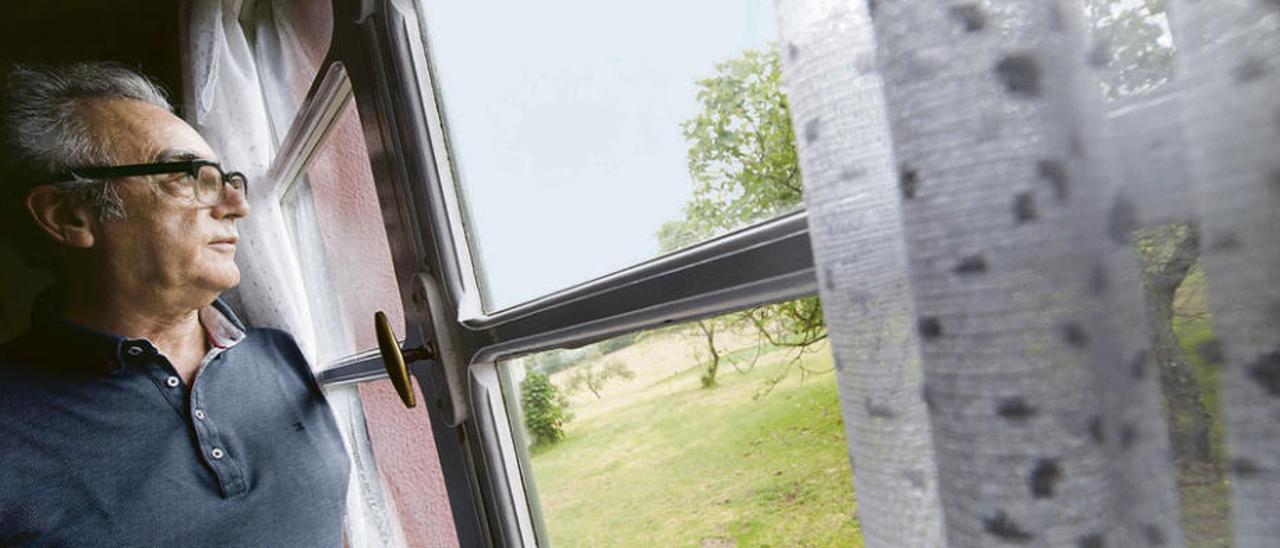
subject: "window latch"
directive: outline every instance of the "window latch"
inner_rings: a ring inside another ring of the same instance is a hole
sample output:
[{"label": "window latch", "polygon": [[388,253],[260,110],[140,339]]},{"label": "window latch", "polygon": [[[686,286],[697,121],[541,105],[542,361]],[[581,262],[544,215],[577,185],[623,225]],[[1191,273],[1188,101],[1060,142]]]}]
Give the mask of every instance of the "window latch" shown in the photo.
[{"label": "window latch", "polygon": [[407,408],[412,408],[416,406],[416,400],[413,390],[410,376],[406,364],[417,361],[435,359],[436,353],[429,340],[425,342],[422,347],[402,350],[384,312],[376,311],[374,319],[376,335],[383,364],[396,391]]}]

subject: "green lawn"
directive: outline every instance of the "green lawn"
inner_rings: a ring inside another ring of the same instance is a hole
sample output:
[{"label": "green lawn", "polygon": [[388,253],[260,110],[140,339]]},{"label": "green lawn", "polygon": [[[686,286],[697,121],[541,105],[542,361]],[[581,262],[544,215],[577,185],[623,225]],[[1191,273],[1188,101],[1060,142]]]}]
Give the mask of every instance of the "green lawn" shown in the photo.
[{"label": "green lawn", "polygon": [[765,380],[780,371],[787,353],[779,351],[768,354],[752,369],[742,373],[723,363],[716,389],[699,389],[698,368],[683,364],[654,364],[643,361],[645,345],[697,344],[673,335],[636,344],[637,351],[612,353],[608,359],[622,359],[638,376],[626,385],[611,386],[600,400],[579,394],[574,401],[577,418],[567,426],[567,438],[557,445],[536,449],[532,458],[541,504],[554,546],[861,546],[850,473],[829,350],[804,356],[807,369],[828,371],[801,381],[797,368],[765,398],[751,399]]},{"label": "green lawn", "polygon": [[[584,391],[571,396],[574,418],[562,443],[534,450],[532,460],[544,517],[554,546],[862,546],[829,351],[805,355],[805,368],[829,372],[809,376],[802,384],[797,368],[765,398],[752,400],[767,379],[779,373],[790,355],[776,350],[763,356],[753,368],[744,372],[722,362],[717,388],[706,390],[699,388],[700,339],[670,332],[642,338],[639,343],[578,366],[598,365],[607,360],[621,361],[636,374],[633,380],[608,384],[599,399]],[[1230,548],[1229,486],[1220,466],[1179,471],[1182,518],[1188,547]],[[1203,402],[1213,417],[1212,444],[1216,463],[1226,462],[1217,368],[1202,361],[1195,349],[1214,335],[1205,302],[1204,274],[1195,271],[1178,295],[1180,308],[1195,313],[1175,322],[1175,330],[1200,380]],[[730,346],[740,350],[724,354],[744,367],[756,352],[749,339],[729,336]],[[552,375],[561,386],[571,369]]]}]

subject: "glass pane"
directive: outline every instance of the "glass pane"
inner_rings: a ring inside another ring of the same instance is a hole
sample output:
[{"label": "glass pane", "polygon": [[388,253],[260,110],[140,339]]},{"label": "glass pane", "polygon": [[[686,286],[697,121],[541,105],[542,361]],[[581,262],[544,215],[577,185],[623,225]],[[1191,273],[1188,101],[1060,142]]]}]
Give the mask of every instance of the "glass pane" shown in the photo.
[{"label": "glass pane", "polygon": [[1213,314],[1209,306],[1209,284],[1200,262],[1201,238],[1198,227],[1190,223],[1174,223],[1138,229],[1132,234],[1141,262],[1142,287],[1151,331],[1151,351],[1159,372],[1167,421],[1171,455],[1177,473],[1183,530],[1188,546],[1222,548],[1232,547],[1230,486],[1228,479],[1228,459],[1222,411],[1221,379],[1219,373],[1222,349],[1214,336]]},{"label": "glass pane", "polygon": [[[285,192],[281,205],[295,245],[317,335],[319,362],[325,368],[344,358],[377,347],[373,321],[375,311],[385,311],[398,338],[404,338],[404,314],[379,202],[355,102],[348,102],[303,175]],[[406,410],[388,379],[328,391],[336,415],[347,437],[353,468],[352,490],[349,494],[348,539],[352,546],[395,546],[400,538],[443,546],[455,545],[456,533],[426,406]]]},{"label": "glass pane", "polygon": [[861,546],[849,463],[831,355],[817,298],[809,298],[687,324],[623,336],[578,349],[539,353],[500,363],[505,401],[516,430],[517,446],[524,450],[525,482],[535,514],[541,512],[544,534],[554,546]]},{"label": "glass pane", "polygon": [[398,337],[404,337],[404,315],[381,212],[354,102],[349,102],[313,158],[303,177],[293,183],[285,193],[281,204],[298,252],[312,315],[318,332],[320,362],[325,363],[377,347],[372,323],[375,312],[380,310],[386,313]]},{"label": "glass pane", "polygon": [[328,1],[306,2],[273,0],[255,3],[255,28],[252,34],[254,52],[260,77],[264,83],[264,94],[278,143],[283,139],[303,102],[312,83],[317,76],[330,47],[333,26],[332,3]]},{"label": "glass pane", "polygon": [[786,100],[782,92],[771,3],[766,0],[638,3],[625,5],[584,1],[475,3],[421,0],[439,99],[448,134],[453,173],[466,206],[474,260],[482,267],[487,310],[507,307],[799,207],[800,182]]},{"label": "glass pane", "polygon": [[1093,46],[1090,53],[1091,61],[1102,68],[1097,74],[1106,100],[1113,101],[1143,96],[1161,87],[1173,78],[1174,49],[1168,21],[1165,0],[1083,0]]}]

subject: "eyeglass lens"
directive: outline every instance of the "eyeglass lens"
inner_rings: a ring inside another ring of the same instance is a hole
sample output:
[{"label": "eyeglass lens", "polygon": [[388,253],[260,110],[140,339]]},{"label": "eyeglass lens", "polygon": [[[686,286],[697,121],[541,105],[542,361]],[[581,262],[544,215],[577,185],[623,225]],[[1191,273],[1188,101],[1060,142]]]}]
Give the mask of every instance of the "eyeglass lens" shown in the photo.
[{"label": "eyeglass lens", "polygon": [[[224,177],[223,173],[216,167],[211,165],[204,165],[199,168],[196,184],[197,197],[202,203],[213,205],[220,203],[224,197]],[[238,191],[244,192],[246,188],[244,176],[237,174],[233,175],[225,180],[225,182]]]}]

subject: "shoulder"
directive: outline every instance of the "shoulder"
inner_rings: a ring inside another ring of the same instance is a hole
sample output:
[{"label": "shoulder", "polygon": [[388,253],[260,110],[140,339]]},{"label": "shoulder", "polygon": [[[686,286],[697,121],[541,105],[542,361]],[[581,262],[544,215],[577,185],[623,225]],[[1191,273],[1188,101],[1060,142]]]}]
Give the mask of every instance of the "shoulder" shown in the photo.
[{"label": "shoulder", "polygon": [[239,344],[251,344],[274,349],[286,353],[294,355],[299,359],[305,360],[295,338],[286,331],[274,328],[265,328],[251,327],[245,329],[245,339]]},{"label": "shoulder", "polygon": [[296,377],[313,389],[319,391],[319,386],[309,363],[293,336],[285,331],[273,328],[247,328],[245,332],[245,338],[229,351],[258,360],[265,361],[291,375]]}]

